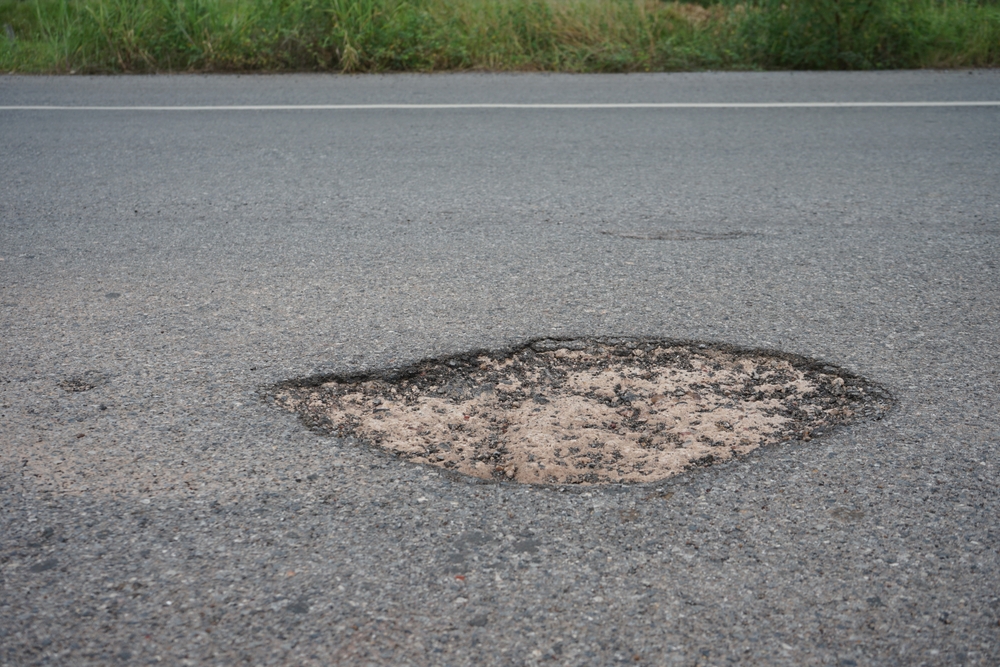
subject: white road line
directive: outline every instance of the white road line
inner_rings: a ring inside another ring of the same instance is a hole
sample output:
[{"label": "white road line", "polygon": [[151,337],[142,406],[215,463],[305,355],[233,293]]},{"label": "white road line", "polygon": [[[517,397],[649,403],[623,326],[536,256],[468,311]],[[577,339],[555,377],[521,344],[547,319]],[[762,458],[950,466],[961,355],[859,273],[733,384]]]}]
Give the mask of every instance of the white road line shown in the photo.
[{"label": "white road line", "polygon": [[918,101],[914,102],[773,102],[751,103],[518,103],[396,104],[329,104],[277,105],[115,106],[20,105],[0,106],[0,111],[150,111],[160,112],[181,111],[339,111],[362,110],[433,110],[550,109],[554,110],[571,109],[806,109],[841,108],[946,108],[969,107],[1000,107],[1000,101]]}]

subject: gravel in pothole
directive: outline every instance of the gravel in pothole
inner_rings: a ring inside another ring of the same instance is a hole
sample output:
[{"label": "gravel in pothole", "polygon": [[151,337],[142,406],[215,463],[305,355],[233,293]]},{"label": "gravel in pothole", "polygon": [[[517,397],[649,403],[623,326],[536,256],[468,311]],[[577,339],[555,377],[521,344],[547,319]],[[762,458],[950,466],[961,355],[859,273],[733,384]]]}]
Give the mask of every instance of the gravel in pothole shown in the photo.
[{"label": "gravel in pothole", "polygon": [[279,405],[300,414],[307,426],[339,436],[354,436],[406,459],[485,479],[496,479],[538,484],[585,484],[653,482],[696,466],[724,461],[771,443],[792,440],[808,441],[852,420],[881,418],[891,401],[883,389],[836,367],[795,356],[736,350],[728,347],[653,341],[603,339],[566,341],[542,340],[502,354],[485,352],[422,362],[405,369],[313,382],[286,383],[274,393]]}]

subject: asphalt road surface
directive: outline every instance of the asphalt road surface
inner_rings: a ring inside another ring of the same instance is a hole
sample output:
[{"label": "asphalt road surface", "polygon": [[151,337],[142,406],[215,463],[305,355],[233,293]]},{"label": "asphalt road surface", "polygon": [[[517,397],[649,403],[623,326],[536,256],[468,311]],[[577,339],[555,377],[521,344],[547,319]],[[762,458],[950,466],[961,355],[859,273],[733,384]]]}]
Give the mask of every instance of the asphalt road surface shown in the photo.
[{"label": "asphalt road surface", "polygon": [[[0,471],[0,665],[612,665],[1000,665],[1000,325],[1000,106],[531,108],[295,108],[300,105],[524,104],[998,101],[1000,71],[857,74],[507,75],[58,78],[0,77]],[[537,337],[613,335],[691,339],[782,350],[835,363],[886,387],[896,401],[888,417],[644,486],[544,488],[456,479],[356,443],[312,432],[267,400],[267,387],[292,378],[376,369],[478,348],[499,348]],[[229,110],[24,109],[28,106],[221,106]]]}]

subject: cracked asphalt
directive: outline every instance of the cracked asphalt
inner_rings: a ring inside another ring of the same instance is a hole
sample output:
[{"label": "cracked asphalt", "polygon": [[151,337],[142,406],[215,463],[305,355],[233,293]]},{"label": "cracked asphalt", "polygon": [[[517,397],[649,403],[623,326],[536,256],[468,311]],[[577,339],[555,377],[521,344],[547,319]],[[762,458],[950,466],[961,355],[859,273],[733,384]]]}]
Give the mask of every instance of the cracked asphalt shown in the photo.
[{"label": "cracked asphalt", "polygon": [[[0,111],[0,665],[611,665],[995,665],[1000,663],[1000,457],[1000,188],[1000,107],[918,108]],[[896,403],[887,416],[808,441],[785,443],[651,485],[549,488],[453,478],[359,443],[316,434],[270,401],[268,388],[293,378],[367,371],[548,336],[649,336],[779,350],[832,363],[888,388]],[[1000,100],[1000,71],[873,73],[726,73],[602,76],[571,75],[0,77],[0,106],[594,102],[957,101]]]}]

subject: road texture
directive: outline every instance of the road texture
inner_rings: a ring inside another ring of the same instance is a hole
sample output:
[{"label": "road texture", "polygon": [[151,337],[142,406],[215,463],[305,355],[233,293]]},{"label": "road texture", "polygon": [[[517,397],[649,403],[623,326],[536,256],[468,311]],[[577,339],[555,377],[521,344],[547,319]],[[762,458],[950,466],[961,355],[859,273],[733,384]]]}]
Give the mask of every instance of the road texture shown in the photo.
[{"label": "road texture", "polygon": [[[0,665],[609,665],[1000,665],[1000,325],[1000,107],[879,108],[234,110],[230,111],[0,110]],[[884,386],[896,401],[887,417],[807,442],[789,442],[647,486],[545,488],[456,479],[356,443],[311,432],[267,399],[267,387],[292,378],[375,369],[478,348],[502,348],[537,336],[659,336],[776,349],[833,362]],[[0,77],[0,106],[688,102],[956,101],[1000,100],[1000,71],[854,74],[514,75],[57,78]]]}]

